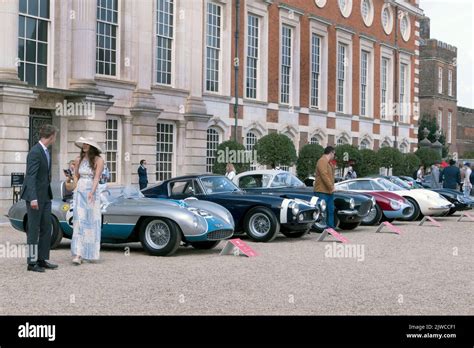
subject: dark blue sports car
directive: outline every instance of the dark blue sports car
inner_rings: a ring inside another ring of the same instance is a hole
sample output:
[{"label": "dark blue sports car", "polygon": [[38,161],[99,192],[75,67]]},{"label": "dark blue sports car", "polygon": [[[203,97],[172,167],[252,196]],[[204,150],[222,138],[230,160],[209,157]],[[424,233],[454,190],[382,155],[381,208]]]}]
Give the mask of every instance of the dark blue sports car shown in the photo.
[{"label": "dark blue sports car", "polygon": [[219,175],[189,175],[171,179],[142,190],[143,195],[151,198],[188,199],[192,197],[202,200],[210,201],[222,205],[231,212],[235,222],[235,232],[245,232],[253,241],[265,242],[273,240],[280,231],[287,237],[300,237],[309,232],[312,225],[319,217],[319,210],[316,197],[310,202],[298,199],[291,199],[284,197],[247,193],[241,190],[226,177]]}]

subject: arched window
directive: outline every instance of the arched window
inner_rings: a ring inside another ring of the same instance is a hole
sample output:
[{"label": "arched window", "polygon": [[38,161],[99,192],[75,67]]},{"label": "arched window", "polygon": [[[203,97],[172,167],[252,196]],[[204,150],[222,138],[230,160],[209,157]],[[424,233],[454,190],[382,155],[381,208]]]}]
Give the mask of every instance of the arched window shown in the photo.
[{"label": "arched window", "polygon": [[250,165],[250,170],[255,170],[257,169],[257,165],[256,158],[253,158],[253,149],[258,139],[257,135],[254,132],[250,131],[246,134],[245,143],[245,147],[248,155],[252,160],[251,164]]},{"label": "arched window", "polygon": [[389,142],[386,140],[382,142],[381,147],[382,148],[386,147],[390,147],[391,146]]},{"label": "arched window", "polygon": [[406,143],[402,143],[400,146],[399,151],[400,149],[400,152],[404,153],[408,153],[408,145]]},{"label": "arched window", "polygon": [[220,138],[219,133],[215,128],[208,128],[207,130],[207,134],[206,157],[206,172],[211,173],[213,172],[213,167],[215,162],[217,146],[218,146],[220,142]]},{"label": "arched window", "polygon": [[336,144],[337,146],[349,144],[349,140],[344,136],[342,136],[338,138]]},{"label": "arched window", "polygon": [[359,146],[359,147],[361,150],[364,149],[370,149],[370,145],[371,145],[369,141],[370,140],[365,139],[363,140],[362,140]]},{"label": "arched window", "polygon": [[321,145],[321,141],[322,142],[319,136],[312,136],[310,140],[310,144],[316,144]]}]

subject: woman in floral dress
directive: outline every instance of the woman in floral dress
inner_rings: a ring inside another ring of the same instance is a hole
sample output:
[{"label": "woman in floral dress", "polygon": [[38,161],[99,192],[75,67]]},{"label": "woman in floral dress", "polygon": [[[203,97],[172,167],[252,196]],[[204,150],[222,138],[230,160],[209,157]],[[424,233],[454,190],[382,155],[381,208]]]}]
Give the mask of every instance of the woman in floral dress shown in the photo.
[{"label": "woman in floral dress", "polygon": [[73,258],[73,263],[80,265],[83,260],[98,260],[100,252],[101,228],[101,220],[100,197],[98,190],[99,182],[104,166],[104,161],[100,155],[102,150],[98,144],[91,138],[86,138],[80,137],[75,144],[82,149],[80,155],[76,160],[75,173],[77,180],[77,185],[74,192],[73,204],[74,208],[73,213],[73,235],[71,245],[71,251]]}]

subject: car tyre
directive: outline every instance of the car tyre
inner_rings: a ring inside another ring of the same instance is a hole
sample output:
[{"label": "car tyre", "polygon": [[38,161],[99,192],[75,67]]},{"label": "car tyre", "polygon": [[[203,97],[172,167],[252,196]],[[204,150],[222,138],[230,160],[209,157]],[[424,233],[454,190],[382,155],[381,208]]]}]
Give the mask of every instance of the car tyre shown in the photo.
[{"label": "car tyre", "polygon": [[[378,205],[376,204],[374,207],[367,215],[367,216],[362,219],[361,224],[362,225],[366,225],[371,226],[379,224],[381,220],[383,215],[382,211]],[[373,209],[374,209],[375,209],[375,213],[372,212]]]},{"label": "car tyre", "polygon": [[171,255],[176,252],[176,251],[180,245],[181,239],[181,233],[177,225],[173,221],[158,217],[152,217],[144,220],[140,225],[139,238],[142,245],[145,250],[152,255],[157,256],[166,256]]},{"label": "car tyre", "polygon": [[308,230],[305,230],[301,231],[282,231],[282,234],[286,236],[288,238],[300,238],[305,235],[308,234],[309,231]]},{"label": "car tyre", "polygon": [[421,212],[418,204],[413,198],[409,197],[403,197],[406,198],[409,203],[409,204],[413,206],[413,210],[412,214],[406,217],[402,218],[400,218],[400,220],[409,221],[415,221],[419,216]]},{"label": "car tyre", "polygon": [[194,248],[200,250],[207,250],[215,248],[220,242],[220,240],[218,241],[209,241],[193,242],[189,242],[190,245]]},{"label": "car tyre", "polygon": [[[61,242],[63,237],[63,233],[61,227],[60,229],[59,223],[56,217],[52,215],[51,216],[51,232],[50,249],[55,249],[59,246]],[[26,234],[28,231],[28,223],[26,220],[24,225]]]},{"label": "car tyre", "polygon": [[340,222],[338,227],[343,230],[352,230],[356,228],[360,225],[360,222],[356,222],[346,223]]},{"label": "car tyre", "polygon": [[280,230],[280,224],[277,219],[274,213],[269,209],[265,207],[255,207],[250,210],[246,215],[244,221],[244,228],[248,236],[253,240],[257,242],[269,242],[275,239]]}]

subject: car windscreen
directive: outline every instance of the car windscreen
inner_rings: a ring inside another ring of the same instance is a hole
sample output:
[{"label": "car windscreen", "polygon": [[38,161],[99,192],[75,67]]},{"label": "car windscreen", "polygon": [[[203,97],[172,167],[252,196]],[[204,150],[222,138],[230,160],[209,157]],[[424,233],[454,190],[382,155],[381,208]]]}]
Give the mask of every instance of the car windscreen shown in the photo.
[{"label": "car windscreen", "polygon": [[392,182],[397,185],[405,189],[409,189],[411,188],[409,184],[405,181],[397,177],[392,177]]},{"label": "car windscreen", "polygon": [[392,191],[399,191],[404,189],[388,180],[383,178],[380,178],[376,180],[376,183],[383,187],[385,190]]},{"label": "car windscreen", "polygon": [[280,173],[275,175],[271,185],[272,188],[283,187],[305,187],[306,185],[300,180],[297,177],[290,173]]},{"label": "car windscreen", "polygon": [[206,194],[224,193],[228,193],[236,191],[240,189],[227,178],[223,176],[210,176],[208,177],[201,177],[202,186]]}]

